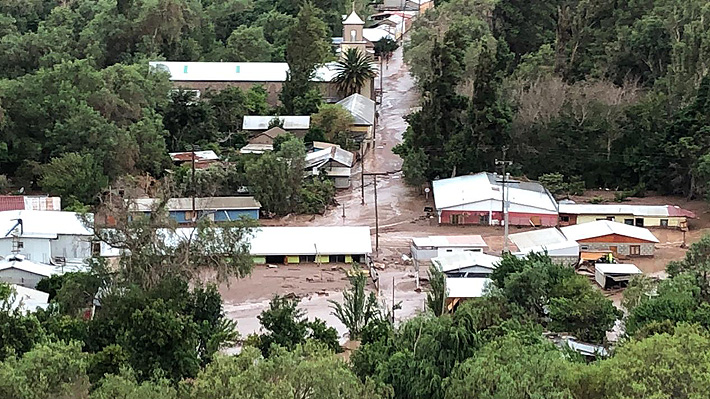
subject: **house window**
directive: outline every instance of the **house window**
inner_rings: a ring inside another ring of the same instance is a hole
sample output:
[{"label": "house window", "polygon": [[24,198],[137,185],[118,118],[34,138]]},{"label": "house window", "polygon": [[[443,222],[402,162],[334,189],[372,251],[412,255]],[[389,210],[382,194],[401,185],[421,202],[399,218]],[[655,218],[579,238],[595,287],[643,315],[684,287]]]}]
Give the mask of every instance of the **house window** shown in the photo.
[{"label": "house window", "polygon": [[568,216],[560,216],[561,223],[562,222],[568,222],[570,221],[570,217]]},{"label": "house window", "polygon": [[236,69],[236,73],[240,73],[240,67],[238,64],[235,69]]},{"label": "house window", "polygon": [[594,220],[599,221],[603,221],[608,219],[605,218],[597,218]]},{"label": "house window", "polygon": [[639,227],[643,227],[644,225],[644,219],[642,218],[636,218],[635,221],[635,225]]},{"label": "house window", "polygon": [[624,223],[628,225],[634,225],[634,220],[632,219],[624,219]]},{"label": "house window", "polygon": [[446,252],[453,252],[453,250],[451,249],[447,249]]},{"label": "house window", "polygon": [[581,246],[580,249],[583,250],[587,250],[590,248],[587,246]]},{"label": "house window", "polygon": [[101,250],[101,243],[99,242],[92,242],[91,245],[92,255],[95,256],[100,256]]},{"label": "house window", "polygon": [[661,219],[660,222],[660,226],[663,227],[668,227],[668,219]]},{"label": "house window", "polygon": [[641,255],[641,249],[640,245],[631,245],[630,248],[630,255],[633,256],[637,256]]},{"label": "house window", "polygon": [[471,249],[465,249],[464,252],[482,252],[482,249],[478,248],[475,248]]},{"label": "house window", "polygon": [[615,221],[615,217],[613,216],[608,216],[607,215],[606,220],[611,221]]},{"label": "house window", "polygon": [[351,38],[351,42],[353,42],[357,41],[357,31],[355,30],[351,30],[350,34]]},{"label": "house window", "polygon": [[189,66],[185,65],[184,64],[183,73],[187,74],[188,72],[188,67]]},{"label": "house window", "polygon": [[195,214],[191,211],[185,211],[185,220],[189,222],[190,221],[194,221],[195,217]]}]

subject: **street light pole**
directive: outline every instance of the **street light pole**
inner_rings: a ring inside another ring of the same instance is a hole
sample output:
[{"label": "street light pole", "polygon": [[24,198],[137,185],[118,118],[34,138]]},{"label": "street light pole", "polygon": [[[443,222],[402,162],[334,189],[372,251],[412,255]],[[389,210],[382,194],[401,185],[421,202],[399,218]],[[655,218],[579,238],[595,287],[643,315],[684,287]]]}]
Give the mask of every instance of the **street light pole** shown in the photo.
[{"label": "street light pole", "polygon": [[195,163],[195,146],[193,143],[191,154],[191,170],[192,200],[191,198],[192,206],[192,221],[194,222],[196,219],[196,201],[195,197],[196,193],[195,184],[195,168],[196,170]]}]

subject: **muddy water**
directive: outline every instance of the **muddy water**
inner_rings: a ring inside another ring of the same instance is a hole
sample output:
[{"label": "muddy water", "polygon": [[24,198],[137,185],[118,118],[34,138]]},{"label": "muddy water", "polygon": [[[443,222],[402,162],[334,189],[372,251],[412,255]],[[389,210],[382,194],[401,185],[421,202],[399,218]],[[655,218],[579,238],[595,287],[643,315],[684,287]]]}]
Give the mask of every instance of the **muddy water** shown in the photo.
[{"label": "muddy water", "polygon": [[[401,142],[407,124],[404,118],[417,103],[418,96],[413,79],[409,73],[400,47],[395,53],[389,63],[383,67],[383,97],[378,109],[379,116],[375,139],[375,150],[365,154],[365,172],[385,172],[389,174],[377,178],[378,211],[381,226],[395,226],[410,222],[422,214],[425,198],[404,184],[400,170],[402,162],[401,158],[392,152],[392,148]],[[263,276],[255,275],[256,281],[237,282],[233,287],[222,289],[227,317],[238,322],[238,329],[243,336],[260,331],[260,325],[257,316],[268,307],[269,299],[276,293],[283,293],[294,289],[304,296],[300,305],[310,321],[318,317],[337,330],[343,343],[346,339],[346,328],[332,315],[329,300],[342,301],[342,290],[348,283],[332,285],[315,290],[303,289],[305,282],[297,276],[280,280],[265,271]],[[341,225],[366,225],[371,227],[374,235],[375,218],[374,203],[374,187],[372,177],[366,177],[364,188],[365,205],[361,203],[361,168],[359,164],[354,171],[352,189],[340,192],[336,199],[341,206],[330,210],[324,215],[311,218],[295,217],[280,222],[292,225],[334,226]],[[411,317],[422,310],[426,293],[415,291],[414,270],[401,267],[393,267],[380,272],[381,282],[378,298],[388,309],[392,304],[392,281],[394,277],[395,303],[400,303],[402,308],[394,313],[397,322]],[[240,289],[240,284],[249,284],[249,296],[235,294],[235,290]],[[379,258],[390,258],[390,252],[383,246]],[[304,271],[304,275],[311,275],[313,271]],[[343,206],[346,210],[343,219]],[[278,270],[277,274],[286,270]]]}]

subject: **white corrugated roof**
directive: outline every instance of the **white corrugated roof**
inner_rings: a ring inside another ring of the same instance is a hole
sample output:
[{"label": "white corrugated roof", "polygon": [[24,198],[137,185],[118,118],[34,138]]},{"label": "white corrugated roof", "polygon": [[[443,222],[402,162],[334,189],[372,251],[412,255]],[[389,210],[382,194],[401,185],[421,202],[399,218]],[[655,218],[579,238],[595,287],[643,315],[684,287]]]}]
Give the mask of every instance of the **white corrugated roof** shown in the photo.
[{"label": "white corrugated roof", "polygon": [[306,130],[310,128],[310,116],[244,116],[243,121],[243,130],[267,130],[271,121],[275,118],[279,118],[285,130]]},{"label": "white corrugated roof", "polygon": [[525,249],[535,247],[548,246],[554,244],[566,243],[570,241],[556,228],[545,228],[547,229],[533,230],[525,232],[510,234],[508,239],[519,248],[521,252],[530,252]]},{"label": "white corrugated roof", "polygon": [[603,220],[563,227],[561,229],[562,233],[569,239],[576,241],[584,240],[586,239],[614,234],[630,237],[650,242],[657,243],[659,241],[648,229],[616,222]]},{"label": "white corrugated roof", "polygon": [[[502,202],[501,184],[496,182],[498,176],[484,172],[470,175],[438,180],[433,181],[433,189],[436,209],[440,210],[485,201],[493,201]],[[544,213],[557,214],[556,202],[545,188],[535,182],[520,182],[513,180],[506,191],[508,200],[511,204],[511,212],[515,205],[534,208]],[[490,210],[490,204],[486,203],[481,209],[486,211]]]},{"label": "white corrugated roof", "polygon": [[327,163],[328,161],[332,160],[341,164],[349,168],[353,166],[354,156],[351,152],[344,150],[338,146],[331,147],[307,153],[305,159],[305,169],[319,168]]},{"label": "white corrugated roof", "polygon": [[384,38],[388,38],[394,40],[394,38],[392,34],[388,32],[384,29],[378,27],[376,28],[369,28],[363,29],[363,37],[367,40],[374,43]]},{"label": "white corrugated roof", "polygon": [[278,255],[349,255],[368,254],[372,252],[372,247],[369,227],[365,226],[352,227],[348,226],[320,226],[318,227],[262,227],[257,230],[251,242],[250,254],[259,256]]},{"label": "white corrugated roof", "polygon": [[485,278],[472,278],[446,277],[447,298],[473,298],[482,297],[485,289],[487,285],[492,283],[492,280]]},{"label": "white corrugated roof", "polygon": [[58,274],[63,274],[57,268],[51,265],[33,262],[27,259],[22,255],[15,255],[13,254],[0,261],[0,271],[10,269],[16,269],[41,276],[48,277]]},{"label": "white corrugated roof", "polygon": [[[153,70],[166,72],[170,74],[170,80],[175,81],[223,81],[246,82],[282,82],[286,80],[289,68],[287,63],[247,62],[236,63],[232,62],[192,62],[170,61],[152,61],[148,63]],[[312,81],[319,81],[330,82],[338,74],[332,62],[317,68]]]},{"label": "white corrugated roof", "polygon": [[597,263],[595,265],[595,269],[600,272],[604,274],[642,274],[642,271],[636,266],[632,264],[611,264]]},{"label": "white corrugated roof", "polygon": [[273,151],[273,144],[248,144],[240,149],[240,154],[262,154],[266,152]]},{"label": "white corrugated roof", "polygon": [[501,260],[501,258],[496,256],[486,254],[479,252],[474,252],[466,251],[464,252],[460,252],[448,254],[444,256],[436,257],[431,260],[441,271],[446,272],[457,270],[468,267],[478,266],[491,269],[495,269]]},{"label": "white corrugated roof", "polygon": [[[318,226],[316,227],[259,227],[253,231],[253,236],[250,240],[250,254],[254,256],[305,255],[363,255],[372,253],[372,247],[369,226]],[[174,231],[165,230],[160,234],[168,245],[176,245],[196,232],[194,228],[179,228]]]},{"label": "white corrugated roof", "polygon": [[620,215],[651,216],[656,216],[665,217],[669,216],[668,205],[642,205],[620,204],[579,204],[559,203],[559,213],[565,214]]},{"label": "white corrugated roof", "polygon": [[46,309],[48,305],[49,295],[48,293],[14,284],[10,286],[15,290],[16,294],[14,301],[11,305],[11,309],[16,309],[18,308],[22,311],[27,311],[34,312],[37,308]]},{"label": "white corrugated roof", "polygon": [[[19,235],[20,229],[16,227],[18,218],[22,220],[23,228],[23,232],[22,237],[51,238],[55,238],[59,235],[74,235],[89,236],[93,235],[93,231],[85,226],[79,214],[74,212],[54,211],[45,211],[22,210],[18,211],[6,211],[0,212],[0,238],[12,236],[11,230],[15,227],[15,232]],[[87,214],[88,220],[93,220],[93,214]]]}]

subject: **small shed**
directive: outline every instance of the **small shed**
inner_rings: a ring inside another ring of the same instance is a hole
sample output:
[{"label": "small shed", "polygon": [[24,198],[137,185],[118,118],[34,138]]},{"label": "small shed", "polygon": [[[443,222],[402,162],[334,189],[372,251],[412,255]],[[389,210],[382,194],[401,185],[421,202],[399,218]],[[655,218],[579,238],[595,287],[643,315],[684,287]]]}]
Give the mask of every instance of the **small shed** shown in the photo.
[{"label": "small shed", "polygon": [[616,286],[626,286],[628,282],[635,276],[643,274],[639,268],[632,264],[613,264],[597,263],[595,266],[595,280],[604,290]]},{"label": "small shed", "polygon": [[479,252],[459,252],[438,257],[432,259],[432,264],[449,277],[478,278],[487,278],[495,269],[502,259],[496,256],[486,254]]},{"label": "small shed", "polygon": [[178,165],[187,164],[192,164],[194,158],[195,167],[199,169],[204,169],[217,162],[221,159],[219,157],[213,150],[206,150],[202,151],[189,151],[168,153],[174,163]]}]

